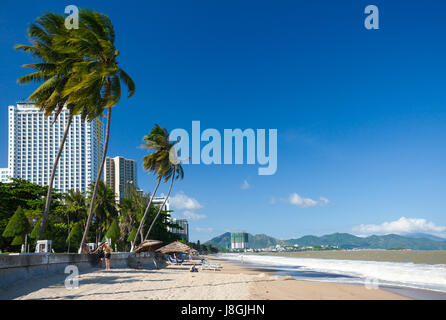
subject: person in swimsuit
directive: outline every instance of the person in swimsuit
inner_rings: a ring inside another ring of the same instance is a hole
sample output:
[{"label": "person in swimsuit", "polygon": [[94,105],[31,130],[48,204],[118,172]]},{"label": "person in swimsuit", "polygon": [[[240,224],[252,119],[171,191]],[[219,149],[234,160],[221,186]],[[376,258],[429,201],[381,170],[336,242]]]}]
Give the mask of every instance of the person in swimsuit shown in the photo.
[{"label": "person in swimsuit", "polygon": [[103,247],[104,249],[104,255],[106,266],[106,270],[110,270],[110,264],[111,252],[113,251],[110,245],[106,242],[105,243]]}]

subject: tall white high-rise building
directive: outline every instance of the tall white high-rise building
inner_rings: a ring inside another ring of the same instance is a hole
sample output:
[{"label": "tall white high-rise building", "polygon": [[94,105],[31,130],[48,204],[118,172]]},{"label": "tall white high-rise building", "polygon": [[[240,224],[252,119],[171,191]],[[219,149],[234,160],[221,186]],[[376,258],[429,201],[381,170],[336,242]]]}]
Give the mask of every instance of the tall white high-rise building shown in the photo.
[{"label": "tall white high-rise building", "polygon": [[107,157],[104,168],[104,173],[103,178],[107,186],[108,186],[115,192],[116,198],[116,202],[120,203],[124,198],[127,194],[127,188],[128,184],[132,184],[137,186],[136,161],[117,156],[118,157],[111,158]]},{"label": "tall white high-rise building", "polygon": [[9,168],[0,168],[0,182],[5,183],[6,183],[10,181],[9,176],[10,176],[9,172]]},{"label": "tall white high-rise building", "polygon": [[[31,103],[19,103],[15,106],[9,106],[9,129],[8,172],[10,177],[21,178],[39,185],[48,185],[54,160],[57,154],[69,116],[69,111],[64,108],[53,125],[54,113],[47,118]],[[86,190],[91,182],[95,181],[98,173],[104,145],[104,122],[98,119],[90,122],[80,120],[81,116],[77,115],[73,119],[57,169],[53,187],[64,193],[71,189],[80,190]]]}]

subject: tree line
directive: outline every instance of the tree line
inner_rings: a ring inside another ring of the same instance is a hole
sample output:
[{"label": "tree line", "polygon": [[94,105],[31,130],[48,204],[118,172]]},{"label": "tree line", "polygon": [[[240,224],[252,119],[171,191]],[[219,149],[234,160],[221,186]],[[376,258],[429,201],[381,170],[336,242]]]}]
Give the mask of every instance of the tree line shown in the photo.
[{"label": "tree line", "polygon": [[[170,212],[163,210],[159,211],[160,206],[153,205],[149,209],[146,220],[142,221],[143,216],[151,197],[149,194],[145,194],[132,184],[127,184],[127,194],[120,204],[116,204],[114,192],[104,182],[100,180],[95,207],[95,212],[87,238],[87,242],[93,242],[97,243],[108,238],[112,240],[113,247],[120,251],[129,251],[135,240],[136,232],[141,222],[147,231],[153,222],[151,237],[167,243],[181,239],[177,234],[169,232],[169,228],[181,228],[180,226],[171,222]],[[12,183],[0,183],[0,247],[3,252],[19,252],[26,239],[32,253],[37,240],[46,200],[47,186],[40,186],[21,179],[13,179]],[[79,248],[88,216],[88,205],[94,189],[94,183],[92,183],[87,192],[71,190],[66,193],[54,191],[51,204],[51,210],[44,230],[43,237],[52,240],[52,246],[55,252],[76,252]],[[158,219],[154,220],[158,214]]]}]

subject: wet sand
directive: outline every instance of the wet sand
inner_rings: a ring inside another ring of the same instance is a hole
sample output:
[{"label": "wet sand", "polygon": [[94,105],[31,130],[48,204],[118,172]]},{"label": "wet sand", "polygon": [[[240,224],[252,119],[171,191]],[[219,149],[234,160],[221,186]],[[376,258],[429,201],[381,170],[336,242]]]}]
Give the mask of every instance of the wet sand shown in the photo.
[{"label": "wet sand", "polygon": [[213,257],[210,260],[220,263],[225,267],[220,271],[228,274],[241,272],[253,275],[266,280],[251,283],[249,299],[270,300],[411,300],[411,299],[395,293],[386,290],[376,289],[368,289],[363,286],[334,283],[329,283],[301,280],[297,280],[290,276],[274,276],[275,272],[249,266],[231,263],[221,259]]}]

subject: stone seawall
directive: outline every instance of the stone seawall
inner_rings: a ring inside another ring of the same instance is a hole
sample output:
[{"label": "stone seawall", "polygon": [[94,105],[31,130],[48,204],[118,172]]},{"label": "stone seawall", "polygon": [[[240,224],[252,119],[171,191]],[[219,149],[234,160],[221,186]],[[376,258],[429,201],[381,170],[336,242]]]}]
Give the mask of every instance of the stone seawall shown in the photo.
[{"label": "stone seawall", "polygon": [[[17,281],[24,280],[29,280],[35,277],[44,277],[56,273],[64,273],[65,269],[68,265],[76,265],[81,273],[90,272],[99,267],[99,260],[96,255],[82,254],[76,254],[0,254],[0,290],[3,290]],[[125,253],[112,253],[111,260],[111,264],[112,268],[125,268],[150,269],[156,269],[165,267],[165,261],[161,255],[147,252],[137,254]]]}]

